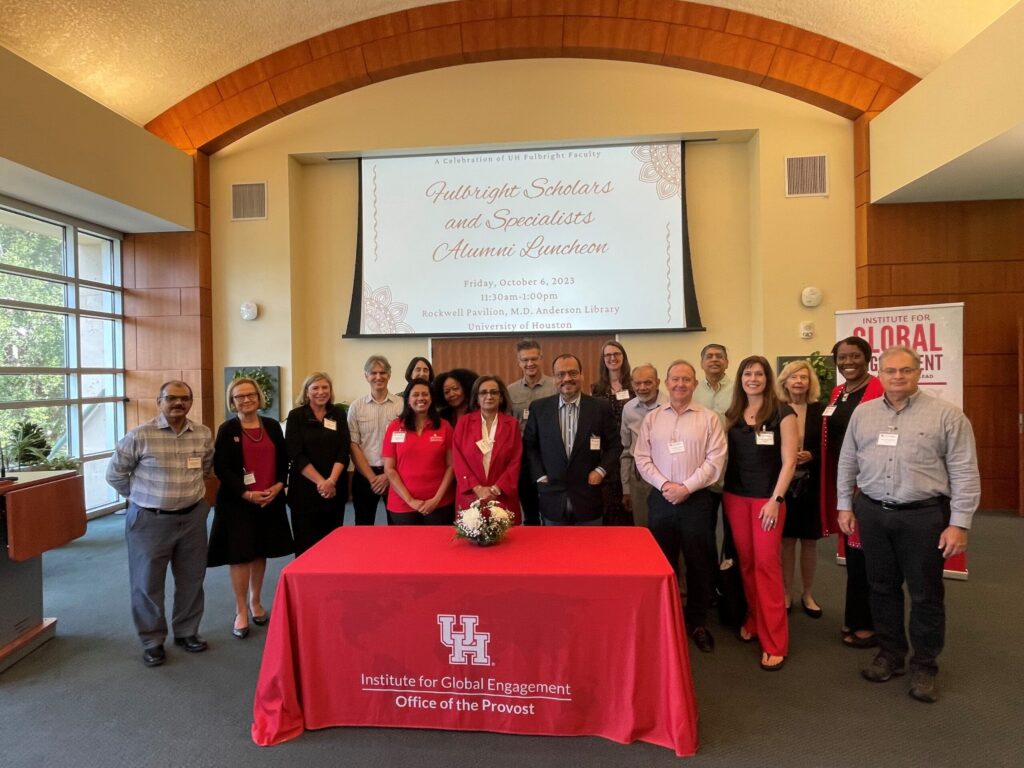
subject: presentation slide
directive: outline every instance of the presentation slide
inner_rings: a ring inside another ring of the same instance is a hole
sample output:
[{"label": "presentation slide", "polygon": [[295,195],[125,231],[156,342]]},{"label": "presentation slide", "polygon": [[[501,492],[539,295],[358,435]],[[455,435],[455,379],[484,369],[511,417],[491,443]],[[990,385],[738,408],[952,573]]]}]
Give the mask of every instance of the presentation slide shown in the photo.
[{"label": "presentation slide", "polygon": [[362,300],[359,329],[365,335],[534,333],[588,331],[676,330],[686,327],[684,251],[681,144],[671,143],[363,159],[361,165],[362,223]]}]

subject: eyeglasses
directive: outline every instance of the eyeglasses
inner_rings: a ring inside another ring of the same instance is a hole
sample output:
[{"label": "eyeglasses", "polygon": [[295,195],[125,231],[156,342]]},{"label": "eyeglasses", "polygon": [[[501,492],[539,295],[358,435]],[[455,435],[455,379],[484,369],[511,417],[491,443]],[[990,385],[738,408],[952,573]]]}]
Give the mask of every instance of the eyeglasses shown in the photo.
[{"label": "eyeglasses", "polygon": [[244,394],[239,394],[233,395],[233,399],[240,402],[259,399],[259,395],[255,393],[248,393]]},{"label": "eyeglasses", "polygon": [[500,395],[500,390],[494,389],[489,389],[485,390],[478,390],[478,396],[483,397],[493,396],[495,397]]},{"label": "eyeglasses", "polygon": [[606,359],[613,359],[620,358],[623,356],[621,352],[616,352],[612,353],[606,353],[602,355]]},{"label": "eyeglasses", "polygon": [[578,370],[572,370],[568,371],[553,372],[554,378],[559,379],[574,379],[578,378],[582,373]]},{"label": "eyeglasses", "polygon": [[904,376],[908,376],[919,370],[916,368],[904,367],[899,369],[893,368],[887,368],[881,369],[880,373],[887,376],[893,376],[898,373]]},{"label": "eyeglasses", "polygon": [[190,395],[179,396],[173,395],[163,395],[160,399],[168,403],[187,403],[192,401],[192,396]]}]

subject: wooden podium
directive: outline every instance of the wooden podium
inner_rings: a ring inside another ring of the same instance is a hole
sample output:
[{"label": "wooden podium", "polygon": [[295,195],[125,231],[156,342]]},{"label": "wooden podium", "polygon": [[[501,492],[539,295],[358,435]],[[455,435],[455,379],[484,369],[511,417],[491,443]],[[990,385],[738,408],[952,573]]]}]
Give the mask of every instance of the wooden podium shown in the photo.
[{"label": "wooden podium", "polygon": [[42,472],[19,472],[16,482],[0,482],[0,673],[54,636],[57,619],[43,618],[42,553],[61,546],[83,535],[86,530],[83,477],[72,471],[46,471]]}]

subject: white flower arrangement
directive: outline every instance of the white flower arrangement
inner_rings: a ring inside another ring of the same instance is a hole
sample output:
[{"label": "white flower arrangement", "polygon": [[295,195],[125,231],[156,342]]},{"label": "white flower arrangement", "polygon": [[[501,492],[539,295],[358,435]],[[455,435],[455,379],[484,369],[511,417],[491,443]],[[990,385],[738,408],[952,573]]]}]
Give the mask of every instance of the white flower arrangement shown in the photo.
[{"label": "white flower arrangement", "polygon": [[513,524],[513,515],[496,501],[492,500],[483,503],[478,500],[465,510],[459,510],[456,515],[455,526],[456,537],[467,539],[481,545],[486,545],[498,543]]}]

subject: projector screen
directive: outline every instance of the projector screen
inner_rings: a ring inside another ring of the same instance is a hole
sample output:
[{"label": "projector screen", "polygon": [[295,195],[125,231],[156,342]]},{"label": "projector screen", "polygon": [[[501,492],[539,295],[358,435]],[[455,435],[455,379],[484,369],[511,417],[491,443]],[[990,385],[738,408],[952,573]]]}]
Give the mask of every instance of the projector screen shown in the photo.
[{"label": "projector screen", "polygon": [[348,336],[514,334],[693,329],[701,327],[691,275],[686,224],[683,144],[669,143],[362,159],[361,164],[361,238]]}]

